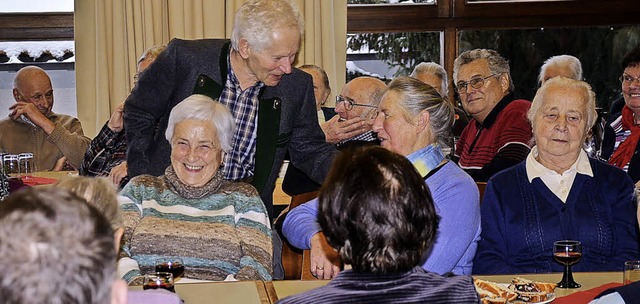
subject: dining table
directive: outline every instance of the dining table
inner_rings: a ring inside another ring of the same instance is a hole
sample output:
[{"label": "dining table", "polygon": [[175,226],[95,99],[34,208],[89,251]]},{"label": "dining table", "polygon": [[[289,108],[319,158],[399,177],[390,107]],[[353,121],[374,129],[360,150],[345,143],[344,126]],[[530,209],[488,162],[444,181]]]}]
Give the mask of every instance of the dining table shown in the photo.
[{"label": "dining table", "polygon": [[[244,281],[222,282],[209,282],[181,283],[178,281],[175,285],[175,291],[183,301],[184,304],[209,304],[213,303],[220,304],[235,304],[239,303],[254,304],[271,304],[272,302],[269,298],[266,292],[264,281]],[[129,290],[142,290],[142,286],[137,285],[135,286],[129,286]]]},{"label": "dining table", "polygon": [[[581,284],[581,288],[570,289],[556,288],[554,292],[556,297],[554,303],[588,303],[587,299],[591,300],[602,291],[610,287],[620,286],[622,284],[623,276],[622,272],[573,272],[575,281]],[[264,285],[269,299],[274,303],[279,299],[326,285],[331,280],[278,280],[280,281],[265,282]],[[494,282],[507,284],[511,282],[513,278],[520,277],[535,281],[557,283],[562,277],[562,273],[547,273],[543,274],[520,274],[498,275],[475,275],[472,277]]]}]

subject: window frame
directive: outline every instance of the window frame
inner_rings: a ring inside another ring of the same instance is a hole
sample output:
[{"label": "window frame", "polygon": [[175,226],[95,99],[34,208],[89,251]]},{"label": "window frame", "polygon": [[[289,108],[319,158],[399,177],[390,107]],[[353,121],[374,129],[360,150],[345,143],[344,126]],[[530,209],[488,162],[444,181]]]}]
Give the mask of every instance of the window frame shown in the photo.
[{"label": "window frame", "polygon": [[3,31],[0,31],[0,41],[8,41],[63,40],[74,40],[74,12],[46,12],[44,13],[0,13],[0,27]]},{"label": "window frame", "polygon": [[[347,34],[395,32],[415,32],[438,31],[443,32],[443,66],[452,76],[453,63],[458,54],[458,34],[460,30],[471,29],[522,29],[526,28],[582,27],[640,25],[640,5],[628,0],[568,0],[533,2],[468,3],[467,0],[437,0],[437,5],[413,4],[365,5],[357,4],[347,4]],[[453,90],[450,90],[449,100],[453,100]]]}]

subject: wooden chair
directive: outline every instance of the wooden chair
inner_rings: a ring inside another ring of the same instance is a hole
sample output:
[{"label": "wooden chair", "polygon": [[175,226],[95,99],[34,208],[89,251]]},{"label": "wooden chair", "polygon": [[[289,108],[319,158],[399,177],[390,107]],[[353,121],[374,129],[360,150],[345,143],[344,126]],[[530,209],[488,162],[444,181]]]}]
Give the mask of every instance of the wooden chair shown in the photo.
[{"label": "wooden chair", "polygon": [[482,203],[483,198],[486,186],[487,186],[487,182],[476,182],[479,192],[480,203]]},{"label": "wooden chair", "polygon": [[[283,245],[282,252],[282,262],[285,274],[284,276],[285,280],[291,280],[308,279],[309,275],[312,279],[313,277],[310,272],[310,265],[304,266],[303,250],[294,247],[283,237],[281,237]],[[290,205],[277,217],[274,226],[281,233],[281,228],[287,213],[294,208],[317,197],[318,192],[316,191],[293,196],[291,199]],[[307,261],[309,261],[309,250],[305,250],[307,257]]]}]

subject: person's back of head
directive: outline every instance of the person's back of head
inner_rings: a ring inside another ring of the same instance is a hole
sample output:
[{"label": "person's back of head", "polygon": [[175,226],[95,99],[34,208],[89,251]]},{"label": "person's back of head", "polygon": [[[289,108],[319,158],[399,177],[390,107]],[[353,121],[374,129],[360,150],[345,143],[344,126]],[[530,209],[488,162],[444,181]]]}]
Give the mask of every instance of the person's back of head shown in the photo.
[{"label": "person's back of head", "polygon": [[346,264],[350,264],[355,272],[389,273],[406,272],[419,265],[426,250],[434,241],[439,220],[428,187],[413,166],[405,157],[378,146],[371,146],[344,151],[337,157],[319,193],[319,214],[318,219],[329,244],[337,250]]},{"label": "person's back of head", "polygon": [[[436,89],[441,96],[446,98],[448,95],[448,76],[446,70],[440,65],[434,62],[420,62],[414,69],[409,76],[417,79],[431,86]],[[435,82],[437,79],[437,83]]]},{"label": "person's back of head", "polygon": [[124,232],[123,222],[118,203],[116,187],[111,181],[106,178],[100,177],[89,177],[79,176],[61,180],[54,187],[65,189],[84,199],[89,204],[101,212],[109,221],[114,232],[114,244],[116,252],[119,250],[120,241]]},{"label": "person's back of head", "polygon": [[92,177],[81,177],[79,176],[61,180],[54,187],[65,189],[75,194],[100,211],[108,220],[114,230],[123,226],[117,199],[117,191],[114,184],[106,178]]},{"label": "person's back of head", "polygon": [[580,60],[574,56],[568,55],[557,55],[549,58],[544,62],[540,69],[540,72],[538,78],[538,82],[540,86],[546,81],[554,77],[559,76],[576,80],[582,80],[583,76],[583,72]]},{"label": "person's back of head", "polygon": [[64,190],[52,188],[31,188],[12,194],[0,204],[0,266],[4,272],[0,282],[0,297],[3,303],[53,303],[57,304],[80,303],[110,303],[115,279],[115,252],[113,248],[113,232],[109,223],[99,211],[85,203],[82,199]]}]

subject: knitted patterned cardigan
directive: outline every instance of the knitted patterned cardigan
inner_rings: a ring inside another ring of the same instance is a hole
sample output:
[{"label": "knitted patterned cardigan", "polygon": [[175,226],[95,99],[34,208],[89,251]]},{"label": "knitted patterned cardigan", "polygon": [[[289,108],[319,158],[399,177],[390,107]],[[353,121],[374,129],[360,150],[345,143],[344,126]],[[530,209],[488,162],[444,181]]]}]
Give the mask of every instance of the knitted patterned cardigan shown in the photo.
[{"label": "knitted patterned cardigan", "polygon": [[146,175],[134,177],[120,193],[120,206],[123,212],[125,231],[122,242],[118,263],[118,272],[124,280],[130,283],[142,273],[153,272],[155,260],[160,257],[175,256],[182,258],[185,268],[184,278],[221,281],[232,277],[238,280],[272,280],[272,244],[270,224],[266,209],[255,188],[248,184],[224,180],[220,171],[203,187],[191,187],[182,183],[177,177],[170,165],[163,176],[157,177]]}]

